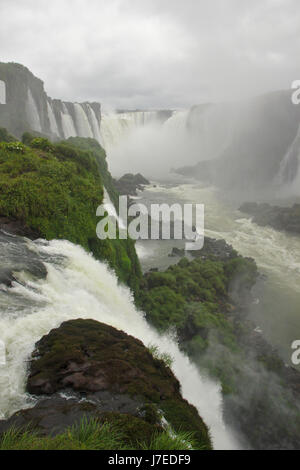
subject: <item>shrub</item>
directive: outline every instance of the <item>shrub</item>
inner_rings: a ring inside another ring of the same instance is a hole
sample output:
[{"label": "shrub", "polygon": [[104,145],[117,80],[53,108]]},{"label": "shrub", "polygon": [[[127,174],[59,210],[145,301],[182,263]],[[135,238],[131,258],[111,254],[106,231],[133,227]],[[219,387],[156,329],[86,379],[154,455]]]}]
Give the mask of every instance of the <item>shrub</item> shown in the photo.
[{"label": "shrub", "polygon": [[[192,432],[180,432],[177,434],[170,433],[168,430],[160,432],[156,431],[150,440],[143,440],[143,434],[136,435],[133,443],[130,437],[126,434],[126,430],[119,425],[113,424],[108,422],[102,423],[96,418],[83,418],[79,423],[70,427],[63,433],[56,436],[50,436],[42,437],[35,431],[29,428],[25,429],[12,428],[3,434],[0,439],[0,450],[99,450],[189,450],[197,448],[197,443]],[[207,448],[204,445],[199,448]]]},{"label": "shrub", "polygon": [[159,350],[158,346],[151,344],[147,347],[154,358],[162,361],[167,367],[171,368],[172,365],[174,360],[170,354],[166,353],[161,353]]},{"label": "shrub", "polygon": [[55,148],[55,147],[48,139],[39,137],[41,138],[35,138],[30,142],[30,146],[33,148],[39,149],[44,151],[47,152],[53,153]]}]

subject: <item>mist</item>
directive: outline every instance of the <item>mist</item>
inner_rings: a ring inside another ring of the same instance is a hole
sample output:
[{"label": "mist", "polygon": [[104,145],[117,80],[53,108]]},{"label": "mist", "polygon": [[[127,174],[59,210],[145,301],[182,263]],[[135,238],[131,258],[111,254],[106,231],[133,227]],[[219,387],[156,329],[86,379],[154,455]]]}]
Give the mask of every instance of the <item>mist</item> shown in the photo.
[{"label": "mist", "polygon": [[152,123],[140,126],[134,127],[124,134],[117,143],[112,145],[108,142],[106,147],[110,169],[113,175],[120,176],[128,171],[136,173],[140,172],[148,178],[156,179],[167,178],[171,178],[170,169],[180,165],[185,161],[191,164],[196,163],[199,154],[196,140],[193,135],[188,135],[188,131],[185,126],[188,111],[181,111],[164,124],[156,123]]},{"label": "mist", "polygon": [[[297,445],[296,430],[299,423],[300,408],[292,387],[284,386],[282,382],[283,373],[270,372],[259,359],[261,349],[253,347],[255,343],[251,345],[241,342],[242,353],[235,354],[232,350],[219,342],[212,331],[209,339],[210,345],[204,356],[194,358],[195,362],[202,368],[207,364],[215,364],[216,369],[221,365],[228,375],[230,369],[234,370],[235,378],[235,393],[230,393],[224,396],[223,411],[225,422],[238,434],[240,443],[243,449],[278,449],[278,445],[283,449],[291,449]],[[275,427],[277,431],[277,446],[273,443]],[[288,431],[284,423],[289,423]]]},{"label": "mist", "polygon": [[[154,111],[103,114],[101,126],[103,143],[108,155],[108,163],[113,174],[118,177],[127,172],[140,173],[151,179],[174,179],[175,175],[196,180],[222,188],[241,201],[249,199],[282,199],[299,196],[299,167],[300,145],[299,133],[300,123],[300,108],[292,103],[290,90],[258,96],[249,100],[235,101],[231,103],[208,103],[197,105],[185,110],[174,111],[171,117],[163,121],[159,120]],[[142,120],[137,119],[137,115],[144,115]]]}]

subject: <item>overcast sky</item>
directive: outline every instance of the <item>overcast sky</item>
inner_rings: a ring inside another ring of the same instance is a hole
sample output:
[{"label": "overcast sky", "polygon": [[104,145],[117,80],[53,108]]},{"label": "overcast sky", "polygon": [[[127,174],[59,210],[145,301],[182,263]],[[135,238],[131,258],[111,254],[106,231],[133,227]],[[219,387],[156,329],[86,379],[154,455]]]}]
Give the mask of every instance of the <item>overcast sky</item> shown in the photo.
[{"label": "overcast sky", "polygon": [[292,81],[300,78],[300,0],[0,0],[0,60],[22,63],[45,82],[45,89],[50,96],[74,101],[95,100],[119,108],[169,108],[185,107],[202,102],[233,99],[277,89],[290,88]]}]

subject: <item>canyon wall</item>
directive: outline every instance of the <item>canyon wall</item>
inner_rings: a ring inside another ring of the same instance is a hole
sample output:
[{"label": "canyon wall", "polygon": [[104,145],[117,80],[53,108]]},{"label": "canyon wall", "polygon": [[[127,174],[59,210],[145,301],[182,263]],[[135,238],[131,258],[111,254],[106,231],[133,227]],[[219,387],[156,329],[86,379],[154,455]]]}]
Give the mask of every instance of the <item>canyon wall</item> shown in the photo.
[{"label": "canyon wall", "polygon": [[46,135],[53,140],[64,139],[74,136],[94,138],[100,142],[101,105],[98,103],[76,103],[66,102],[48,97],[45,91],[43,82],[32,74],[27,68],[19,64],[11,63],[0,63],[0,127],[5,127],[13,134],[20,138],[25,131],[32,131]]}]

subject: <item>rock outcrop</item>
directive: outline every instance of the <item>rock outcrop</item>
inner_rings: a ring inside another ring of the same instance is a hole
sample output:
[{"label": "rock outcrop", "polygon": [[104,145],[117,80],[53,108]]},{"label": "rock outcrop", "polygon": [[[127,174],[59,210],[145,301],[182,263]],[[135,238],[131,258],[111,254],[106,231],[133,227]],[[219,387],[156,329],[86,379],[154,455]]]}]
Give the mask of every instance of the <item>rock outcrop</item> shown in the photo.
[{"label": "rock outcrop", "polygon": [[29,375],[27,383],[28,392],[41,398],[33,409],[19,411],[6,422],[0,423],[0,434],[13,426],[25,426],[30,422],[43,434],[55,434],[63,432],[67,427],[79,421],[84,416],[95,417],[103,421],[123,420],[126,427],[138,429],[139,440],[148,439],[154,434],[162,430],[161,412],[175,431],[184,430],[194,432],[198,443],[209,449],[211,445],[208,430],[195,408],[182,398],[179,383],[169,367],[161,360],[154,358],[142,342],[110,326],[91,320],[78,319],[63,323],[59,328],[53,330],[36,344],[29,367]]},{"label": "rock outcrop", "polygon": [[134,196],[138,195],[137,194],[137,190],[143,190],[145,185],[149,185],[150,183],[149,181],[140,174],[139,173],[135,175],[129,173],[124,175],[118,180],[115,180],[114,183],[116,188],[121,195]]},{"label": "rock outcrop", "polygon": [[253,217],[253,222],[259,225],[264,226],[269,226],[277,230],[285,231],[290,232],[296,234],[300,234],[300,204],[295,204],[291,207],[285,207],[273,206],[269,204],[265,203],[260,204],[256,203],[245,203],[240,207],[240,211],[241,211]]}]

